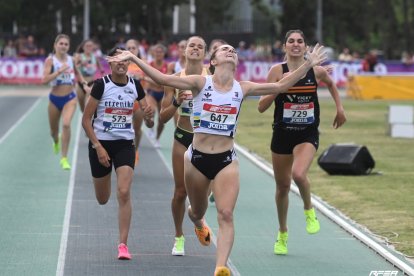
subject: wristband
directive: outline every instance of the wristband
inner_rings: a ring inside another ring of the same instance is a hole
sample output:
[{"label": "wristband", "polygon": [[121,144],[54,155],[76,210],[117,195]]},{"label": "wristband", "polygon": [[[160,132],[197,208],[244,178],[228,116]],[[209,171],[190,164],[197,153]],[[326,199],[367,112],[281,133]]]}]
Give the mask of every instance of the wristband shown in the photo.
[{"label": "wristband", "polygon": [[173,98],[172,104],[174,105],[172,106],[178,107],[176,108],[180,107],[181,103],[180,105],[176,100],[176,98]]}]

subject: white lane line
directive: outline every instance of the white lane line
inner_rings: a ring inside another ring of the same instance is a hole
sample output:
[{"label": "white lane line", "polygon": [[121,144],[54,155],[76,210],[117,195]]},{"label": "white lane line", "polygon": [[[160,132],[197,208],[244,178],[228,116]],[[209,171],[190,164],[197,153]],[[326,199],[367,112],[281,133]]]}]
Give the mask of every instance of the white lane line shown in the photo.
[{"label": "white lane line", "polygon": [[23,115],[0,139],[0,146],[13,131],[24,121],[39,104],[42,98],[40,98],[36,100],[36,101]]},{"label": "white lane line", "polygon": [[[410,266],[398,258],[389,251],[384,248],[379,244],[340,217],[333,212],[328,209],[322,202],[312,195],[312,202],[314,206],[323,214],[363,243],[370,248],[380,255],[392,264],[400,269],[405,273],[410,276],[414,276],[414,268]],[[245,149],[239,145],[235,145],[236,150],[242,154],[257,166],[270,175],[274,177],[273,169],[268,166],[261,161]],[[300,196],[299,188],[295,185],[291,185],[291,190]]]},{"label": "white lane line", "polygon": [[69,228],[73,198],[73,193],[76,175],[77,158],[78,154],[79,145],[81,130],[81,121],[82,115],[80,114],[78,119],[77,126],[77,132],[76,139],[74,143],[74,150],[72,162],[71,166],[72,166],[69,183],[66,201],[65,212],[61,237],[60,248],[57,266],[56,272],[56,276],[64,276],[64,271],[66,255]]}]

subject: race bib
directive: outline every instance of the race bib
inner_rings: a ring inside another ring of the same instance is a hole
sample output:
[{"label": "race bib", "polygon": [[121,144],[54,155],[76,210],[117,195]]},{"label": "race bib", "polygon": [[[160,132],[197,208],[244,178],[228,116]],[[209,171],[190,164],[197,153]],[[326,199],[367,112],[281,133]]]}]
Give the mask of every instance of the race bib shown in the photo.
[{"label": "race bib", "polygon": [[105,132],[111,131],[113,129],[130,129],[132,125],[133,110],[131,109],[113,108],[108,108],[105,108],[103,122]]},{"label": "race bib", "polygon": [[182,93],[186,96],[181,105],[179,109],[179,115],[182,116],[190,116],[192,115],[193,103],[193,97],[191,91],[187,91]]},{"label": "race bib", "polygon": [[284,103],[283,110],[283,122],[289,124],[311,124],[315,121],[314,114],[314,104],[315,103],[312,102],[304,104],[292,103]]},{"label": "race bib", "polygon": [[204,103],[202,111],[200,115],[200,126],[205,128],[212,129],[219,131],[230,131],[234,129],[236,121],[237,113],[237,108],[229,106],[218,106],[210,104]]},{"label": "race bib", "polygon": [[72,85],[75,78],[75,76],[73,70],[72,70],[69,72],[66,71],[62,73],[56,78],[56,84],[59,85],[66,85],[64,84]]}]

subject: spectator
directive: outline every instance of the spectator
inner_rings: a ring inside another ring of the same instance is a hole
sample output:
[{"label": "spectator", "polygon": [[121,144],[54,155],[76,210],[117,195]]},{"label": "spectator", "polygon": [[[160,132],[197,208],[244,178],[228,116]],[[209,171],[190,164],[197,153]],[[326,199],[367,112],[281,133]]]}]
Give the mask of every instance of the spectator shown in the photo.
[{"label": "spectator", "polygon": [[353,51],[352,54],[352,58],[353,62],[360,62],[361,60],[360,55],[358,51]]},{"label": "spectator", "polygon": [[104,56],[102,52],[100,43],[96,40],[94,40],[94,47],[93,52],[96,58],[100,59]]},{"label": "spectator", "polygon": [[271,50],[272,58],[273,58],[275,62],[279,62],[283,61],[284,57],[285,54],[283,50],[281,41],[280,40],[276,40],[273,45],[272,49]]},{"label": "spectator", "polygon": [[370,52],[366,54],[364,59],[362,62],[362,70],[365,72],[373,72],[375,71],[375,67],[378,62],[377,59],[377,55],[375,51],[371,50]]},{"label": "spectator", "polygon": [[412,53],[413,52],[409,52],[405,51],[402,54],[401,61],[403,64],[409,66],[414,64],[414,57]]},{"label": "spectator", "polygon": [[236,50],[238,54],[239,60],[242,61],[247,60],[249,56],[249,53],[246,47],[246,42],[244,41],[240,41]]},{"label": "spectator", "polygon": [[350,52],[349,48],[343,48],[342,52],[339,54],[338,59],[340,61],[345,62],[349,62],[353,61],[353,57],[350,53]]},{"label": "spectator", "polygon": [[140,47],[139,45],[140,50],[140,54],[141,58],[146,59],[147,59],[147,54],[149,50],[150,46],[148,42],[145,38],[142,38],[140,42]]},{"label": "spectator", "polygon": [[125,37],[123,36],[119,36],[117,41],[114,47],[124,48],[125,50],[126,46],[125,41]]},{"label": "spectator", "polygon": [[16,46],[18,56],[19,56],[21,51],[23,50],[24,46],[24,45],[26,42],[26,38],[23,34],[19,34],[19,35],[15,42],[15,48]]},{"label": "spectator", "polygon": [[20,51],[19,55],[23,57],[34,57],[38,56],[38,47],[35,42],[34,38],[32,35],[28,35],[26,40],[23,44],[23,46],[21,50]]},{"label": "spectator", "polygon": [[179,57],[178,45],[176,41],[173,41],[172,43],[168,45],[168,57],[169,57],[175,60],[176,59]]},{"label": "spectator", "polygon": [[9,39],[3,50],[3,57],[6,57],[13,58],[17,57],[17,50],[15,46],[14,41],[11,39]]}]

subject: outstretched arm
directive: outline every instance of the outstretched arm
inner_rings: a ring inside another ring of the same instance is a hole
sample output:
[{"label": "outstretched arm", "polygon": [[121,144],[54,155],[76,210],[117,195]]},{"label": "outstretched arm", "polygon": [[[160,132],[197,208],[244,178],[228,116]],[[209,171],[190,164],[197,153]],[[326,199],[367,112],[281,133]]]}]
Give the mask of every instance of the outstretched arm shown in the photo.
[{"label": "outstretched arm", "polygon": [[[283,73],[282,66],[278,64],[272,67],[269,71],[266,82],[269,83],[274,83],[280,80]],[[258,111],[261,113],[265,112],[272,104],[274,101],[277,95],[271,94],[273,95],[265,95],[260,97],[258,104]]]},{"label": "outstretched arm", "polygon": [[129,60],[135,63],[153,80],[160,85],[174,87],[179,89],[188,90],[201,90],[205,82],[205,78],[201,76],[197,75],[193,75],[184,77],[180,77],[173,75],[164,74],[159,71],[136,56],[128,51],[117,50],[118,55],[107,57],[108,62],[118,62],[122,61]]},{"label": "outstretched arm", "polygon": [[245,82],[241,82],[245,96],[255,95],[259,96],[261,95],[278,94],[288,90],[292,86],[300,79],[304,76],[309,69],[321,63],[326,60],[326,55],[323,51],[323,46],[316,44],[312,52],[306,55],[306,61],[297,69],[276,83],[263,83]]}]

